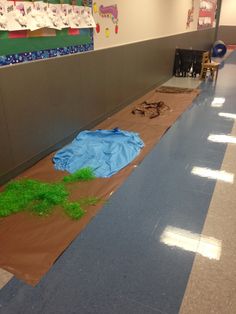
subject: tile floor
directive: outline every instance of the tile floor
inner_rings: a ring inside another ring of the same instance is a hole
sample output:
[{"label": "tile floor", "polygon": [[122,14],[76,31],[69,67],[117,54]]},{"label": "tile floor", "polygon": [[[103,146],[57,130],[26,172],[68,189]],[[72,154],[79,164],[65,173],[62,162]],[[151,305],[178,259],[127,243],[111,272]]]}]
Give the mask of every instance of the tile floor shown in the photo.
[{"label": "tile floor", "polygon": [[[236,144],[216,143],[208,140],[209,134],[236,136],[236,125],[234,119],[220,116],[221,112],[236,114],[234,79],[236,75],[236,53],[232,53],[220,71],[217,85],[207,82],[201,85],[202,93],[194,102],[192,107],[186,111],[118,191],[112,197],[102,210],[59,259],[38,286],[33,289],[14,278],[0,290],[0,313],[8,314],[17,313],[92,313],[103,314],[110,313],[135,314],[141,313],[232,314],[236,313],[236,273],[235,269],[236,257],[236,192],[236,168],[235,164]],[[218,175],[225,171],[233,175],[231,183],[223,181],[224,177],[212,178],[211,174],[200,176],[192,173],[194,167],[216,171]],[[165,84],[180,87],[198,87],[199,81],[187,79],[173,78]]]}]

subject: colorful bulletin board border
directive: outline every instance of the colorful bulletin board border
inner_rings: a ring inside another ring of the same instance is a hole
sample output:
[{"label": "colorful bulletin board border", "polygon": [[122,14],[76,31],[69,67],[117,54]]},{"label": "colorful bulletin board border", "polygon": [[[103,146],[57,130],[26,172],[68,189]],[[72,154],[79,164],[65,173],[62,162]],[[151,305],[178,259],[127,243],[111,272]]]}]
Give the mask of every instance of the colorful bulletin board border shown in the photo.
[{"label": "colorful bulletin board border", "polygon": [[87,44],[75,46],[72,46],[61,48],[52,49],[35,51],[34,52],[30,52],[15,54],[8,55],[4,56],[0,56],[0,66],[4,66],[9,65],[38,60],[61,56],[66,55],[84,52],[94,50],[93,43],[90,44]]},{"label": "colorful bulletin board border", "polygon": [[[41,36],[42,35],[33,34],[34,32],[29,33],[28,31],[10,32],[0,32],[0,66],[2,66],[42,59],[83,52],[92,50],[94,49],[93,38],[93,29],[84,29],[76,30],[65,29],[58,31],[52,30],[48,30],[48,34]],[[83,5],[83,0],[76,0],[76,5]],[[92,0],[87,0],[85,5],[92,6]],[[50,0],[50,3],[61,3],[57,0]],[[65,0],[64,3],[70,2],[70,0]]]}]

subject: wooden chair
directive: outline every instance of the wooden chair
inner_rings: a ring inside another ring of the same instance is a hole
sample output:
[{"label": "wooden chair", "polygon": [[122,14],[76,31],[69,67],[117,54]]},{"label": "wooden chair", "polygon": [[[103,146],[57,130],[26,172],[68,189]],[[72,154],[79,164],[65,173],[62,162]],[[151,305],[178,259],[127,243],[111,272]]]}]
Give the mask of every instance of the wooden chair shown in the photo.
[{"label": "wooden chair", "polygon": [[209,52],[205,52],[204,54],[203,52],[202,65],[200,77],[201,80],[204,80],[206,77],[207,71],[210,71],[210,73],[213,80],[215,76],[216,81],[217,80],[219,68],[220,63],[214,62],[212,62],[210,58],[210,54]]}]

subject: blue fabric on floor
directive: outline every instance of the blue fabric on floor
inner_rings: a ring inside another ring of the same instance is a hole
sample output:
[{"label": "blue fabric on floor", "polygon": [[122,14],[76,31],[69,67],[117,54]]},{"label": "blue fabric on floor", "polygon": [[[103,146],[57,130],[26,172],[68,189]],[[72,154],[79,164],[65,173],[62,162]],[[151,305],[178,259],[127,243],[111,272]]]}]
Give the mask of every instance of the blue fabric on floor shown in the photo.
[{"label": "blue fabric on floor", "polygon": [[55,169],[59,170],[68,171],[69,173],[73,173],[82,168],[86,167],[90,167],[94,170],[96,177],[109,177],[113,175],[130,163],[139,153],[144,144],[137,133],[125,131],[115,128],[117,129],[108,130],[84,131],[78,134],[76,138],[68,145],[57,152],[53,158],[53,161],[55,165]]}]

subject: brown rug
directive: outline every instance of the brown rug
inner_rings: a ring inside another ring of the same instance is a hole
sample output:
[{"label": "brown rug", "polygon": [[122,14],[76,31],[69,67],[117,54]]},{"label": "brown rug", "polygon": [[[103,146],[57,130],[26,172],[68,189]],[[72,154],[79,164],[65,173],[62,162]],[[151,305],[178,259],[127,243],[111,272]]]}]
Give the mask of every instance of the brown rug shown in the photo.
[{"label": "brown rug", "polygon": [[194,91],[194,89],[186,88],[177,87],[167,86],[161,86],[155,90],[158,92],[165,93],[177,94],[176,93],[178,94],[181,93],[190,93]]},{"label": "brown rug", "polygon": [[[94,129],[111,129],[117,127],[130,131],[138,132],[146,145],[140,154],[134,161],[111,178],[98,178],[91,182],[81,183],[77,183],[73,186],[71,200],[76,200],[82,197],[91,196],[101,197],[103,201],[95,206],[88,207],[85,215],[78,221],[74,221],[67,217],[59,207],[52,216],[40,218],[28,213],[24,212],[0,219],[0,267],[12,273],[18,278],[23,280],[29,284],[34,286],[39,282],[42,277],[50,268],[58,257],[69,245],[103,206],[104,201],[108,200],[110,197],[125,180],[159,140],[166,131],[186,109],[192,102],[199,93],[198,89],[179,93],[167,93],[152,91],[95,127]],[[55,154],[51,154],[23,173],[20,177],[36,179],[49,182],[53,182],[61,179],[66,173],[54,170],[51,157]],[[171,108],[158,117],[153,119],[143,116],[133,115],[132,111],[135,106],[145,101],[154,102],[163,101]]]}]

